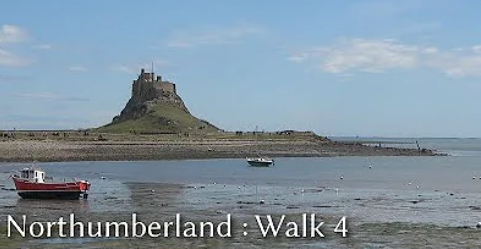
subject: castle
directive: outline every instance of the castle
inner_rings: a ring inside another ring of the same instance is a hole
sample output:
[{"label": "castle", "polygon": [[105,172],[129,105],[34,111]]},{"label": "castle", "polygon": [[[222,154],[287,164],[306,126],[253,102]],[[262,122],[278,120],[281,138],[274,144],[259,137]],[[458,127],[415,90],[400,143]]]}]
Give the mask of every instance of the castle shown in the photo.
[{"label": "castle", "polygon": [[140,74],[137,79],[133,81],[132,88],[132,96],[134,99],[146,101],[156,99],[163,99],[173,96],[177,95],[176,90],[176,86],[174,83],[167,81],[163,81],[160,75],[156,77],[155,76],[154,72],[148,73],[145,72],[145,69],[142,68]]},{"label": "castle", "polygon": [[117,123],[131,119],[139,118],[145,115],[148,111],[150,107],[162,103],[167,103],[174,106],[187,113],[191,114],[178,94],[177,93],[175,84],[168,81],[163,81],[161,76],[156,77],[153,72],[149,73],[145,72],[145,69],[141,69],[140,74],[136,80],[133,80],[132,89],[132,95],[125,107],[118,116],[114,117],[112,123]]}]

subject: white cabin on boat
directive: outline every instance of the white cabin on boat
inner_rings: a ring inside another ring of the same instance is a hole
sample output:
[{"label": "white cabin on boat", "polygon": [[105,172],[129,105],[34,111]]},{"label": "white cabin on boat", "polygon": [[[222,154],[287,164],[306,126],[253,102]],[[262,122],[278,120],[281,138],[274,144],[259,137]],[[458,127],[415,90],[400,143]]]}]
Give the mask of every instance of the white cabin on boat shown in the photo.
[{"label": "white cabin on boat", "polygon": [[20,177],[31,182],[40,183],[44,183],[45,179],[45,172],[39,169],[31,168],[24,168],[24,169],[20,171]]}]

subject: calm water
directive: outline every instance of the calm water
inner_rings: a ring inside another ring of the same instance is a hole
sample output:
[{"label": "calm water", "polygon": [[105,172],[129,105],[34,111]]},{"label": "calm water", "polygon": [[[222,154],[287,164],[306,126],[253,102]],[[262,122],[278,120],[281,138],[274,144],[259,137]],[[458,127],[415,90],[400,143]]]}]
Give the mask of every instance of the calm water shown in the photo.
[{"label": "calm water", "polygon": [[[196,208],[207,208],[214,205],[214,199],[263,199],[268,202],[282,201],[286,204],[299,206],[297,212],[310,210],[319,205],[328,206],[322,212],[337,214],[342,213],[369,221],[392,221],[425,222],[456,226],[461,225],[474,225],[481,220],[481,213],[477,209],[481,204],[481,140],[452,140],[440,139],[436,146],[436,140],[429,140],[433,146],[429,147],[426,139],[423,147],[439,148],[459,156],[439,157],[345,157],[323,158],[277,158],[274,166],[269,168],[258,168],[248,167],[246,161],[240,159],[139,162],[79,162],[40,164],[53,178],[61,179],[66,176],[74,176],[89,179],[94,187],[90,196],[90,209],[94,211],[112,207],[128,211],[129,205],[128,191],[124,186],[124,182],[147,182],[182,183],[194,186],[205,186],[201,189],[189,189],[185,194],[185,199]],[[14,188],[7,178],[10,171],[27,165],[24,164],[1,164],[0,184],[8,188]],[[13,191],[0,191],[0,199],[3,205],[18,205],[18,198]],[[116,203],[105,202],[105,195],[113,191],[118,191]],[[285,206],[266,206],[267,210],[285,211]],[[96,198],[104,200],[102,208],[94,203]],[[326,189],[322,192],[310,191],[316,189]]]},{"label": "calm water", "polygon": [[334,137],[331,139],[338,141],[357,141],[362,143],[365,142],[370,142],[374,141],[383,143],[383,146],[388,146],[408,148],[417,148],[416,141],[418,142],[420,147],[425,148],[436,150],[446,153],[453,156],[481,156],[481,138],[379,138],[375,137],[369,138],[343,137]]},{"label": "calm water", "polygon": [[[413,187],[419,185],[424,189],[475,192],[481,191],[481,180],[472,180],[472,177],[481,177],[481,156],[461,156],[457,157],[344,157],[322,158],[277,158],[274,166],[269,168],[260,168],[248,167],[246,161],[241,159],[223,160],[127,162],[78,162],[38,164],[52,176],[62,180],[66,176],[73,176],[93,180],[103,177],[118,180],[122,182],[140,182],[195,183],[250,184],[288,186],[328,186],[357,189],[361,188],[402,190],[408,188],[410,182]],[[29,165],[19,164],[3,164],[2,171],[6,174],[11,171]]]}]

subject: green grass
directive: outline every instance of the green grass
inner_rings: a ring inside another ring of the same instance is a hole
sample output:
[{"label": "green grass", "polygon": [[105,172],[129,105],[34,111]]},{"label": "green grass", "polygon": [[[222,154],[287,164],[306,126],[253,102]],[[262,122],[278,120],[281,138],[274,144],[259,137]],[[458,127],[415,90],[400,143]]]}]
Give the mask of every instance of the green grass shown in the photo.
[{"label": "green grass", "polygon": [[111,124],[95,129],[96,132],[109,133],[127,133],[131,132],[144,133],[165,132],[180,133],[192,133],[199,134],[216,132],[217,128],[207,123],[203,122],[192,115],[169,103],[160,103],[149,108],[146,114],[141,118],[129,120],[115,124]]}]

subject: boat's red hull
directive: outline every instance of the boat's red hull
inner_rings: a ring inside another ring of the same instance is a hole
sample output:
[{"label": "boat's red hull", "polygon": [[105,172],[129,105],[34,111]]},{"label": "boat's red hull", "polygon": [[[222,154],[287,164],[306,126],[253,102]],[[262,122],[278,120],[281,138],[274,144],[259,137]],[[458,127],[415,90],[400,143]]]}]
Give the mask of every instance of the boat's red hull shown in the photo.
[{"label": "boat's red hull", "polygon": [[17,192],[22,198],[29,199],[79,199],[82,194],[85,199],[87,195],[87,192],[90,188],[90,183],[85,181],[80,181],[60,183],[38,183],[14,177],[13,179]]}]

